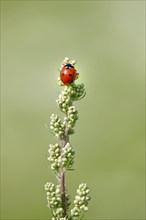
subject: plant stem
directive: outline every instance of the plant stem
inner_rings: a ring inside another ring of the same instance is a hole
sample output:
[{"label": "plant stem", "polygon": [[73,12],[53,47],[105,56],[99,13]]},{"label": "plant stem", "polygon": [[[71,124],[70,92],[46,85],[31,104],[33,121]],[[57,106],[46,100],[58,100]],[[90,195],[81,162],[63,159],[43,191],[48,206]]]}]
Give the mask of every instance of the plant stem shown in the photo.
[{"label": "plant stem", "polygon": [[[60,170],[60,175],[59,173],[60,179],[60,185],[61,197],[61,201],[63,212],[63,216],[61,217],[66,217],[67,215],[66,199],[65,181],[65,170],[63,166],[62,166]],[[68,132],[69,129],[66,123],[64,130],[64,136],[61,140],[60,138],[60,150],[62,154],[62,150],[69,141],[69,137]]]},{"label": "plant stem", "polygon": [[[66,200],[65,185],[65,172],[63,167],[61,167],[60,174],[60,184],[61,196],[61,200],[63,212],[63,217],[65,217],[67,213],[66,208]],[[60,149],[62,153],[62,150],[65,146],[67,142],[67,137],[65,136],[64,138],[60,140]]]},{"label": "plant stem", "polygon": [[61,194],[61,199],[62,203],[63,215],[62,217],[65,217],[66,215],[66,202],[65,187],[65,173],[63,170],[60,175],[62,176],[60,176],[60,180]]}]

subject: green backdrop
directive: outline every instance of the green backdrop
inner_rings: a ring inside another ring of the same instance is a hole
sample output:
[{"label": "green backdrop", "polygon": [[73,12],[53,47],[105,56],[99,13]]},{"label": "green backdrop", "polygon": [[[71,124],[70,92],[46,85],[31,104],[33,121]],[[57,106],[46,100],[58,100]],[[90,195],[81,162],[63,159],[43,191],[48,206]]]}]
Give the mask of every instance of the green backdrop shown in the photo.
[{"label": "green backdrop", "polygon": [[144,1],[1,1],[1,38],[2,46],[1,67],[2,89],[2,113],[1,184],[2,195],[1,208],[1,218],[7,220],[26,219],[50,219],[50,213],[46,205],[46,197],[44,189],[44,185],[47,181],[56,182],[55,177],[51,173],[49,164],[46,160],[48,145],[56,141],[46,128],[45,124],[49,125],[49,118],[52,113],[58,113],[56,102],[60,89],[57,83],[58,69],[65,56],[77,60],[77,69],[80,74],[78,82],[86,85],[87,96],[81,101],[75,104],[79,112],[79,119],[76,126],[76,133],[70,138],[76,152],[75,171],[67,173],[67,183],[68,192],[74,197],[76,189],[81,182],[86,182],[90,188],[92,199],[89,206],[89,212],[85,215],[85,219],[144,219],[144,141],[144,52],[144,29],[145,25],[144,14]]}]

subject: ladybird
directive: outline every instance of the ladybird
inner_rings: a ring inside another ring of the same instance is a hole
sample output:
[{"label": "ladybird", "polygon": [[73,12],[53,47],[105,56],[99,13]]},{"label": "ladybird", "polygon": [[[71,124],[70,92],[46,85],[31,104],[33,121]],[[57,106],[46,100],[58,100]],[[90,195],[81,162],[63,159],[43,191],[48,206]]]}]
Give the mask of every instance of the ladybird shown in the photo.
[{"label": "ladybird", "polygon": [[66,85],[70,85],[75,80],[77,75],[76,70],[73,65],[72,66],[69,62],[68,64],[65,64],[62,68],[60,72],[60,78],[62,82]]}]

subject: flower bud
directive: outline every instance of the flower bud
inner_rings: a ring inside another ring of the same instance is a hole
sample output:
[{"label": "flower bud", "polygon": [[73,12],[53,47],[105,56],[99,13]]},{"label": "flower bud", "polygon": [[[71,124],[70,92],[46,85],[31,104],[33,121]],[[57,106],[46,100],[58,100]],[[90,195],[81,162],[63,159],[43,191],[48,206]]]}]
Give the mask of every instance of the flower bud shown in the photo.
[{"label": "flower bud", "polygon": [[71,215],[72,217],[76,217],[75,212],[77,215],[77,212],[79,216],[80,212],[84,212],[88,211],[88,202],[90,199],[90,197],[88,196],[84,196],[87,195],[89,193],[89,189],[86,184],[87,183],[83,183],[81,184],[80,184],[77,190],[77,195],[75,197],[74,203],[74,207],[75,208],[71,209]]}]

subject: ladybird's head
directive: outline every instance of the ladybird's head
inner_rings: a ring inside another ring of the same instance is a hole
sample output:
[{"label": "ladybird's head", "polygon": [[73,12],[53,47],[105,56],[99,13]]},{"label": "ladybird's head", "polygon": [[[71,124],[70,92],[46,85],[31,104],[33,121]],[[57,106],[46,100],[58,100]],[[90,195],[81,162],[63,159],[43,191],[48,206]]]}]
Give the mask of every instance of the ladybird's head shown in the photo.
[{"label": "ladybird's head", "polygon": [[75,68],[74,67],[74,66],[69,63],[64,65],[65,69]]}]

